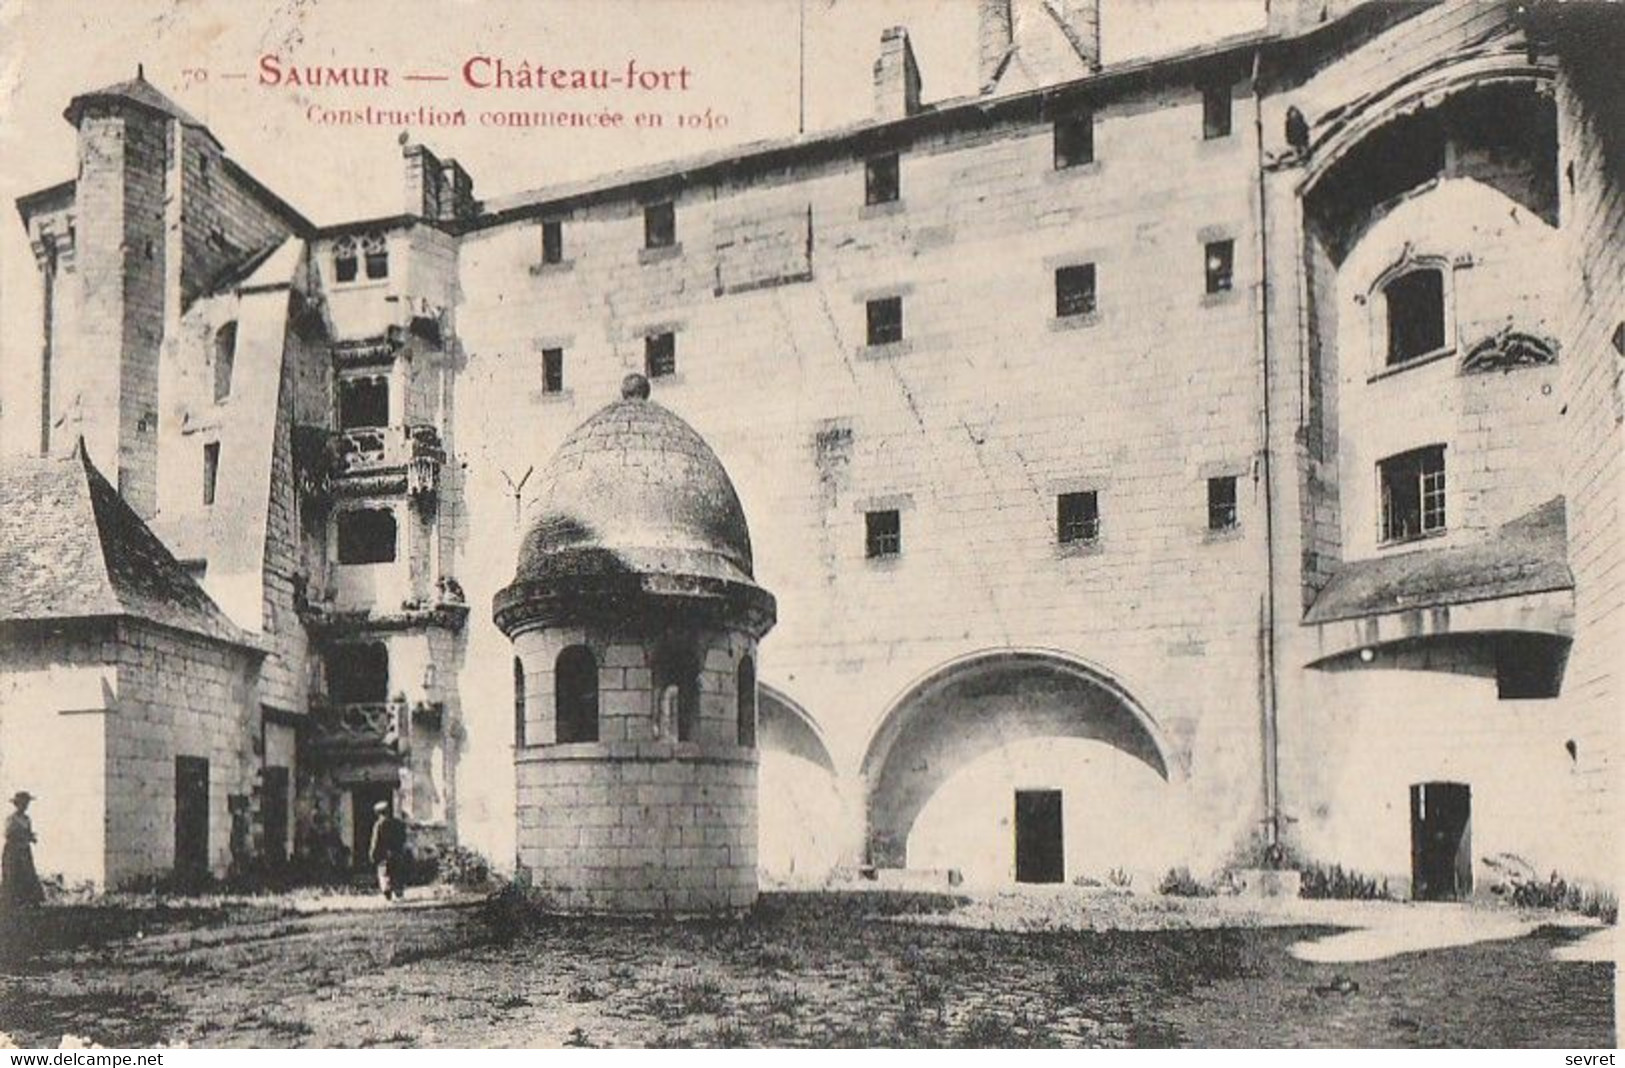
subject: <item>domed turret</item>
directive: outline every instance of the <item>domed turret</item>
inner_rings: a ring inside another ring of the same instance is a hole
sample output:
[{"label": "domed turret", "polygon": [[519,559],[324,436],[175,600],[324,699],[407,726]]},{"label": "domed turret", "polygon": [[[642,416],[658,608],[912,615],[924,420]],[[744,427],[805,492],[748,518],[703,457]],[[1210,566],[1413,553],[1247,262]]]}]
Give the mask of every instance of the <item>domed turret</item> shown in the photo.
[{"label": "domed turret", "polygon": [[754,583],[751,541],[743,510],[729,476],[712,450],[687,423],[649,398],[649,382],[635,373],[622,384],[622,399],[601,409],[568,436],[542,472],[536,517],[522,543],[514,582],[496,597],[496,621],[510,636],[525,626],[595,614],[608,603],[622,608],[627,597],[683,597],[726,602],[758,619],[764,632],[774,621],[774,599]]},{"label": "domed turret", "polygon": [[755,583],[749,533],[738,497],[719,459],[691,427],[650,399],[647,379],[633,374],[623,383],[622,396],[572,431],[543,471],[536,517],[522,542],[514,581],[494,599],[495,621],[514,642],[516,697],[515,747],[520,878],[551,907],[614,912],[698,912],[747,906],[756,899],[756,657],[758,641],[775,622],[775,599]]}]

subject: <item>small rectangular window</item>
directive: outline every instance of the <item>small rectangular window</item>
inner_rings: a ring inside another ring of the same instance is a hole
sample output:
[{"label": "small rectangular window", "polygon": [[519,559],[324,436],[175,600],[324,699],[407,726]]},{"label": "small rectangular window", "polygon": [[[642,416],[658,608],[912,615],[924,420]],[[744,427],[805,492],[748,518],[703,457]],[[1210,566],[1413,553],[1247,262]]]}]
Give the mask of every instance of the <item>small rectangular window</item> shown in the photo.
[{"label": "small rectangular window", "polygon": [[1231,291],[1233,284],[1234,256],[1234,240],[1227,239],[1206,244],[1204,258],[1207,294],[1214,294]]},{"label": "small rectangular window", "polygon": [[1093,544],[1099,540],[1100,520],[1098,505],[1098,495],[1096,491],[1061,493],[1057,498],[1057,522],[1056,533],[1058,544]]},{"label": "small rectangular window", "polygon": [[387,508],[354,510],[342,512],[337,516],[337,554],[340,565],[392,563],[397,557],[397,524],[393,511]]},{"label": "small rectangular window", "polygon": [[203,461],[203,479],[202,498],[204,506],[211,506],[215,504],[220,450],[220,443],[214,442],[204,444]]},{"label": "small rectangular window", "polygon": [[645,231],[645,248],[650,249],[668,248],[676,244],[675,225],[675,211],[673,202],[667,201],[661,203],[647,206],[644,213]]},{"label": "small rectangular window", "polygon": [[229,398],[232,387],[237,328],[236,321],[231,321],[220,327],[215,336],[213,369],[214,373],[213,394],[215,402],[219,403]]},{"label": "small rectangular window", "polygon": [[669,331],[647,336],[645,340],[645,372],[647,377],[654,378],[669,376],[676,373],[675,334]]},{"label": "small rectangular window", "polygon": [[901,297],[890,297],[867,301],[866,309],[867,344],[872,346],[894,343],[902,340],[903,334],[902,301]]},{"label": "small rectangular window", "polygon": [[324,656],[328,695],[333,704],[383,704],[389,697],[389,659],[387,646],[382,642],[336,643]]},{"label": "small rectangular window", "polygon": [[1204,138],[1209,140],[1229,137],[1232,131],[1232,93],[1230,85],[1206,87],[1203,91],[1203,130]]},{"label": "small rectangular window", "polygon": [[543,374],[542,388],[544,393],[555,394],[562,392],[564,388],[564,353],[562,348],[546,348],[542,350]]},{"label": "small rectangular window", "polygon": [[1446,501],[1445,446],[1435,445],[1390,457],[1378,463],[1381,498],[1380,532],[1383,543],[1401,542],[1446,530]]},{"label": "small rectangular window", "polygon": [[1054,126],[1054,165],[1057,170],[1094,162],[1094,115],[1089,112],[1082,112],[1057,119]]},{"label": "small rectangular window", "polygon": [[900,555],[900,511],[894,509],[865,512],[866,541],[866,558],[880,558]]},{"label": "small rectangular window", "polygon": [[547,220],[542,223],[542,263],[547,264],[558,264],[563,262],[563,251],[562,222],[557,220]]},{"label": "small rectangular window", "polygon": [[1207,522],[1209,531],[1221,531],[1235,528],[1238,524],[1237,495],[1238,480],[1236,476],[1222,476],[1207,479]]},{"label": "small rectangular window", "polygon": [[898,154],[893,153],[868,160],[866,164],[866,205],[873,205],[892,202],[899,199],[900,191],[900,170]]},{"label": "small rectangular window", "polygon": [[1067,317],[1093,314],[1096,310],[1096,273],[1094,264],[1082,264],[1058,268],[1055,273],[1056,317]]}]

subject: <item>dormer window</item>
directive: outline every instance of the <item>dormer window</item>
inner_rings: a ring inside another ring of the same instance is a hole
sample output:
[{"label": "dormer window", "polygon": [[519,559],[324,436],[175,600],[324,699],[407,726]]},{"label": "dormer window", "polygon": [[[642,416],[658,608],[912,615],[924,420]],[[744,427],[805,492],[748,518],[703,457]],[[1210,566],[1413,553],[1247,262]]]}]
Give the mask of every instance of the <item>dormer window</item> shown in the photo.
[{"label": "dormer window", "polygon": [[356,240],[352,237],[341,237],[334,242],[332,248],[334,275],[336,283],[347,283],[355,281],[358,275],[358,249]]},{"label": "dormer window", "polygon": [[362,238],[362,251],[365,261],[366,277],[371,280],[375,280],[387,278],[389,271],[387,242],[382,234],[368,234]]},{"label": "dormer window", "polygon": [[1386,366],[1402,364],[1445,348],[1446,331],[1443,271],[1437,267],[1420,267],[1403,272],[1381,287],[1387,319],[1387,335]]}]

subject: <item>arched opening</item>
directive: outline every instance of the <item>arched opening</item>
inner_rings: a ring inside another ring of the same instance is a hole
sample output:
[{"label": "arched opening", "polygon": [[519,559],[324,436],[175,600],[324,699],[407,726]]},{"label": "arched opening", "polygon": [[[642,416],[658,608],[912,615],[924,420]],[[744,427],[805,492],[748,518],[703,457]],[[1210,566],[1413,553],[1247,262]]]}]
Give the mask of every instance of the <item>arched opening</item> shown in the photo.
[{"label": "arched opening", "polygon": [[515,748],[523,748],[527,743],[525,678],[523,664],[519,657],[514,657],[513,663],[514,717],[513,723]]},{"label": "arched opening", "polygon": [[786,694],[762,682],[758,688],[759,801],[758,814],[758,865],[764,885],[821,886],[836,866],[850,859],[842,855],[850,842],[849,829],[852,816],[835,775],[835,764],[821,732],[809,713]]},{"label": "arched opening", "polygon": [[736,678],[737,698],[736,702],[737,744],[744,748],[755,748],[757,743],[757,683],[755,666],[751,656],[741,657],[737,670]]},{"label": "arched opening", "polygon": [[[1093,744],[1079,752],[1093,755],[1100,780],[1132,778],[1136,767],[1148,769],[1150,787],[1164,791],[1171,776],[1169,750],[1149,716],[1117,682],[1099,670],[1058,653],[1041,650],[1000,650],[971,655],[940,667],[910,688],[891,708],[876,731],[862,764],[868,863],[886,868],[909,865],[910,833],[927,804],[956,774],[997,753],[1015,753],[1021,744],[1040,739],[1072,739]],[[1024,767],[1038,768],[1035,774],[1076,776],[1065,768],[1029,762],[1006,763],[1004,786],[1012,791],[1062,785],[1045,781],[1023,781]],[[1154,823],[1153,814],[1103,808],[1093,818],[1105,821]],[[979,800],[986,810],[1007,815],[1017,799],[1000,795]],[[1146,782],[1135,782],[1136,797],[1146,797]],[[1081,789],[1082,780],[1070,782],[1068,789]],[[1079,775],[1090,762],[1078,759]],[[1012,833],[1006,855],[1020,834]],[[1112,858],[1101,858],[1103,871]]]},{"label": "arched opening", "polygon": [[697,741],[700,709],[699,666],[692,650],[676,642],[666,642],[657,649],[652,666],[657,732],[660,737],[673,737],[679,742]]},{"label": "arched opening", "polygon": [[555,668],[555,740],[560,743],[595,742],[599,740],[599,682],[597,661],[590,649],[580,644],[565,648],[558,656]]},{"label": "arched opening", "polygon": [[213,400],[218,403],[229,397],[232,387],[237,331],[237,321],[230,321],[221,326],[215,334],[213,350]]}]

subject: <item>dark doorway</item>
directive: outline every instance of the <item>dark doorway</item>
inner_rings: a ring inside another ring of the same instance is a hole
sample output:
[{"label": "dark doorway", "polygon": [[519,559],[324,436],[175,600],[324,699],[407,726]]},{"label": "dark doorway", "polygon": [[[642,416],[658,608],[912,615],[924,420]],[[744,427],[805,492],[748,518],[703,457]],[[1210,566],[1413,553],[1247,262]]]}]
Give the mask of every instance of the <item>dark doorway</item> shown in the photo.
[{"label": "dark doorway", "polygon": [[354,787],[351,792],[354,835],[352,846],[352,858],[356,869],[365,869],[370,867],[369,855],[372,831],[377,815],[373,807],[379,802],[389,803],[393,809],[394,789],[390,784],[366,784]]},{"label": "dark doorway", "polygon": [[1017,790],[1015,796],[1015,819],[1016,881],[1023,883],[1058,883],[1064,881],[1062,794],[1060,790]]},{"label": "dark doorway", "polygon": [[209,869],[209,764],[206,759],[187,756],[177,756],[175,762],[175,854],[174,873],[178,881],[195,882],[207,877]]},{"label": "dark doorway", "polygon": [[1470,840],[1470,788],[1466,784],[1439,782],[1412,785],[1410,789],[1412,842],[1413,900],[1460,900],[1472,891],[1472,864]]},{"label": "dark doorway", "polygon": [[289,814],[289,771],[286,767],[270,766],[264,768],[261,803],[264,839],[263,856],[266,863],[279,867],[286,861]]}]

